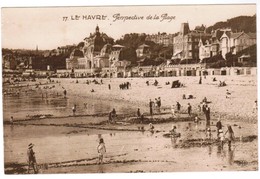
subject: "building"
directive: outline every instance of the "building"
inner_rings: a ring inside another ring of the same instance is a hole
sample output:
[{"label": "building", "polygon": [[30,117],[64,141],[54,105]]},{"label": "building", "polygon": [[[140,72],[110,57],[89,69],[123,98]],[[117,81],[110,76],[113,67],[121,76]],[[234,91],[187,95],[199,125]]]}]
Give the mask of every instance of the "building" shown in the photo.
[{"label": "building", "polygon": [[62,46],[57,48],[56,53],[56,55],[60,55],[64,54],[69,53],[72,48],[76,46],[74,45],[65,45],[67,46]]},{"label": "building", "polygon": [[247,65],[250,61],[250,57],[251,57],[248,53],[248,55],[243,54],[242,56],[238,57],[238,62],[244,64],[242,65]]},{"label": "building", "polygon": [[124,65],[122,59],[123,61],[122,56],[122,51],[125,47],[121,45],[115,44],[117,45],[113,45],[112,48],[112,50],[109,56],[109,61],[111,66],[122,66]]},{"label": "building", "polygon": [[80,69],[85,68],[85,64],[80,63],[79,60],[80,59],[84,58],[84,55],[82,51],[78,49],[74,49],[71,53],[69,58],[66,59],[66,68],[69,69]]},{"label": "building", "polygon": [[98,26],[97,26],[94,33],[90,33],[90,35],[84,39],[84,46],[80,48],[74,49],[70,56],[66,61],[66,68],[69,69],[84,69],[82,70],[87,69],[84,71],[91,73],[96,73],[101,71],[101,68],[108,67],[109,65],[109,56],[112,50],[112,46],[113,40],[110,36],[109,38],[105,33],[100,33],[99,28]]},{"label": "building", "polygon": [[210,39],[200,39],[199,44],[199,58],[201,63],[204,60],[202,59],[213,57],[211,56],[215,56],[219,54],[221,49],[220,39],[223,34],[226,30],[220,29],[216,29],[218,30],[212,30],[211,35],[212,35]]},{"label": "building", "polygon": [[200,61],[201,61],[206,58],[208,58],[212,56],[211,52],[211,48],[212,44],[211,45],[209,40],[202,41],[204,40],[200,39],[199,43],[198,47],[199,45],[199,57]]},{"label": "building", "polygon": [[211,38],[211,34],[208,34],[203,31],[204,32],[200,31],[193,30],[195,31],[190,31],[188,23],[182,23],[181,26],[181,28],[178,34],[178,35],[173,38],[173,54],[172,59],[175,59],[188,60],[192,62],[198,62],[199,60],[199,42],[202,38],[203,42],[204,40],[208,40]]},{"label": "building", "polygon": [[248,33],[242,32],[234,33],[230,31],[224,33],[223,34],[220,39],[221,47],[221,53],[224,59],[226,55],[226,54],[230,52],[233,54],[237,54],[238,52],[251,46],[255,44],[256,44],[256,33]]},{"label": "building", "polygon": [[148,41],[152,41],[156,43],[157,44],[162,44],[160,45],[168,46],[173,45],[173,40],[174,34],[168,34],[164,32],[164,33],[157,32],[159,33],[157,34],[147,35],[145,40]]},{"label": "building", "polygon": [[150,46],[145,44],[143,44],[139,46],[136,50],[137,58],[150,58],[151,53]]}]

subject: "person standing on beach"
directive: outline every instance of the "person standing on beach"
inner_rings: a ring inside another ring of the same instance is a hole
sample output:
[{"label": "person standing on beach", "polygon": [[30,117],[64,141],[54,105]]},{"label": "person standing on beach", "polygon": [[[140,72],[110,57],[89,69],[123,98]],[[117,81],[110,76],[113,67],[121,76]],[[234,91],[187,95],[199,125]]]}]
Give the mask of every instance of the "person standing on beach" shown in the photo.
[{"label": "person standing on beach", "polygon": [[188,115],[191,116],[191,112],[192,108],[189,102],[188,105]]},{"label": "person standing on beach", "polygon": [[206,112],[206,108],[207,104],[206,104],[205,100],[203,100],[202,105],[202,110],[205,115]]},{"label": "person standing on beach", "polygon": [[75,116],[76,110],[76,104],[74,104],[74,106],[72,108],[73,116]]},{"label": "person standing on beach", "polygon": [[13,116],[11,116],[10,121],[10,125],[13,125]]},{"label": "person standing on beach", "polygon": [[161,99],[162,98],[158,97],[158,102],[157,100],[158,108],[162,107],[161,106]]},{"label": "person standing on beach", "polygon": [[180,112],[180,110],[181,106],[179,102],[178,101],[176,105],[177,107],[177,111]]},{"label": "person standing on beach", "polygon": [[211,129],[209,128],[207,128],[206,131],[206,137],[207,139],[211,139],[212,137]]},{"label": "person standing on beach", "polygon": [[140,119],[141,115],[139,107],[137,110],[137,118]]},{"label": "person standing on beach", "polygon": [[224,135],[228,134],[227,135],[228,143],[228,149],[231,150],[231,144],[233,140],[234,142],[234,137],[235,139],[234,134],[234,133],[231,126],[230,125],[226,126],[228,127],[228,129],[225,133]]},{"label": "person standing on beach", "polygon": [[118,115],[116,115],[116,111],[114,107],[112,111],[111,111],[113,119],[114,118]]},{"label": "person standing on beach", "polygon": [[153,116],[153,102],[150,98],[149,106],[150,110],[150,115]]},{"label": "person standing on beach", "polygon": [[34,172],[34,174],[38,173],[38,170],[36,161],[35,152],[33,150],[33,146],[34,146],[31,142],[28,146],[27,154],[28,160],[28,173],[29,175],[29,171],[31,167],[33,168]]},{"label": "person standing on beach", "polygon": [[108,89],[111,90],[111,86],[112,85],[108,84]]},{"label": "person standing on beach", "polygon": [[202,84],[202,77],[200,75],[199,84]]},{"label": "person standing on beach", "polygon": [[67,91],[65,90],[67,89],[64,89],[63,94],[64,94],[64,98],[66,98]]},{"label": "person standing on beach", "polygon": [[217,137],[219,140],[219,130],[222,129],[222,124],[219,116],[217,123],[216,122],[217,132]]},{"label": "person standing on beach", "polygon": [[103,159],[105,152],[106,154],[106,149],[105,144],[103,138],[100,138],[98,148],[97,146],[98,156],[98,164],[103,164]]},{"label": "person standing on beach", "polygon": [[206,121],[206,126],[209,127],[210,125],[210,108],[206,105],[205,111]]}]

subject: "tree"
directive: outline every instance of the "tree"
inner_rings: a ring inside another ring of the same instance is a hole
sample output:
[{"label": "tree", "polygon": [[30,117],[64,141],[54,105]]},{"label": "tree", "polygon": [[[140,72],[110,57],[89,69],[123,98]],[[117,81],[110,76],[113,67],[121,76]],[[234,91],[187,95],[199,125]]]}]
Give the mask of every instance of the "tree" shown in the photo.
[{"label": "tree", "polygon": [[125,47],[127,48],[123,48],[120,54],[119,59],[121,60],[125,60],[129,61],[133,64],[136,64],[137,58],[136,52],[134,48],[130,47]]},{"label": "tree", "polygon": [[80,42],[77,46],[77,48],[81,48],[84,47],[85,43],[84,42]]}]

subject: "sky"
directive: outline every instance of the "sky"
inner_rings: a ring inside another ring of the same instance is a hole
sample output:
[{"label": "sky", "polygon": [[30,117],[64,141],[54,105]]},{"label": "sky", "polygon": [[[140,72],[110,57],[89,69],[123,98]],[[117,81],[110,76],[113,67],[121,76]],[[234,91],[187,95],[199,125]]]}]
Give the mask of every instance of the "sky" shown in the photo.
[{"label": "sky", "polygon": [[[182,22],[189,22],[190,29],[194,29],[198,25],[204,24],[208,27],[219,21],[225,21],[236,16],[245,15],[251,16],[256,14],[256,5],[241,4],[239,5],[194,5],[148,6],[116,6],[82,7],[67,7],[15,8],[2,8],[2,47],[5,48],[35,49],[37,45],[40,50],[53,49],[65,45],[77,44],[90,34],[94,32],[97,25],[100,27],[100,32],[103,32],[115,39],[119,39],[123,35],[127,33],[141,33],[152,34],[160,32],[175,33],[179,31]],[[144,19],[132,20],[122,20],[126,16],[136,16]],[[121,20],[116,20],[115,15],[120,13]],[[102,19],[89,19],[90,17],[97,18],[95,15],[100,15]],[[75,20],[76,16],[79,16],[79,20]],[[162,16],[168,17],[164,21]],[[147,19],[149,15],[153,19]],[[83,16],[87,17],[88,19],[83,19]],[[159,18],[154,18],[156,14]]]}]

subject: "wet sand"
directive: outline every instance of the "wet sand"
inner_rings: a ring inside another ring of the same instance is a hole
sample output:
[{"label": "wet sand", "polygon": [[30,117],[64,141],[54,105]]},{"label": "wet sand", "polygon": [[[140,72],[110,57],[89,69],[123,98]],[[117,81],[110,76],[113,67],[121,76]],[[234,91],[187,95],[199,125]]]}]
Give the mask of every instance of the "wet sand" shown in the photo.
[{"label": "wet sand", "polygon": [[[86,79],[79,79],[77,84],[75,79],[52,79],[60,82],[40,86],[41,89],[36,89],[34,81],[29,84],[33,86],[21,88],[21,93],[18,98],[11,95],[3,96],[4,104],[4,121],[8,121],[10,115],[14,115],[15,123],[12,127],[7,122],[4,126],[5,158],[5,173],[25,173],[26,157],[27,145],[31,142],[35,144],[35,150],[38,164],[41,166],[40,173],[73,173],[148,172],[203,171],[237,171],[246,170],[253,171],[258,169],[258,155],[257,148],[258,138],[249,142],[235,141],[230,152],[226,143],[223,149],[216,145],[208,145],[200,147],[191,146],[186,148],[178,147],[185,141],[192,139],[205,139],[205,116],[197,110],[198,103],[206,96],[211,103],[212,131],[216,130],[215,124],[217,116],[222,115],[222,122],[226,129],[227,123],[232,125],[236,137],[258,136],[257,123],[257,114],[252,112],[254,102],[257,98],[256,77],[246,76],[233,77],[225,76],[217,76],[217,80],[226,80],[227,87],[217,87],[218,82],[212,82],[212,76],[202,80],[203,85],[198,85],[198,77],[185,77],[157,78],[160,86],[146,85],[146,80],[153,82],[155,78],[147,79],[103,79],[103,85],[91,84],[85,84]],[[198,114],[201,120],[198,124],[194,123],[192,118],[188,122],[176,119],[155,124],[156,133],[148,132],[148,124],[134,124],[129,121],[130,116],[135,116],[135,111],[139,107],[146,117],[149,111],[148,104],[149,98],[153,99],[161,96],[162,102],[161,113],[153,117],[171,119],[170,106],[178,101],[182,104],[181,117],[187,117],[186,110],[187,103],[191,103],[194,113]],[[97,156],[98,134],[101,134],[105,141],[107,149],[103,165],[97,165]],[[121,117],[117,124],[107,124],[107,115],[114,107]],[[175,124],[182,137],[176,139],[163,137],[171,128]],[[177,79],[186,84],[184,88],[171,89],[169,85],[165,85],[166,81],[172,81]],[[131,82],[131,88],[127,90],[120,90],[118,85],[127,81]],[[182,94],[192,94],[196,99],[182,100]],[[72,116],[71,107],[77,103],[76,116]],[[226,88],[232,93],[230,98],[226,99]],[[67,98],[62,97],[64,87],[67,91]],[[44,86],[54,86],[52,89],[43,89]],[[108,90],[108,84],[111,84],[112,90]],[[41,119],[33,116],[40,114]],[[216,132],[213,132],[213,138],[216,138]],[[140,127],[144,127],[144,131],[140,131]],[[20,169],[14,169],[16,164]],[[91,93],[91,88],[96,91]],[[47,80],[39,80],[43,83]],[[9,88],[4,85],[4,89]]]}]

